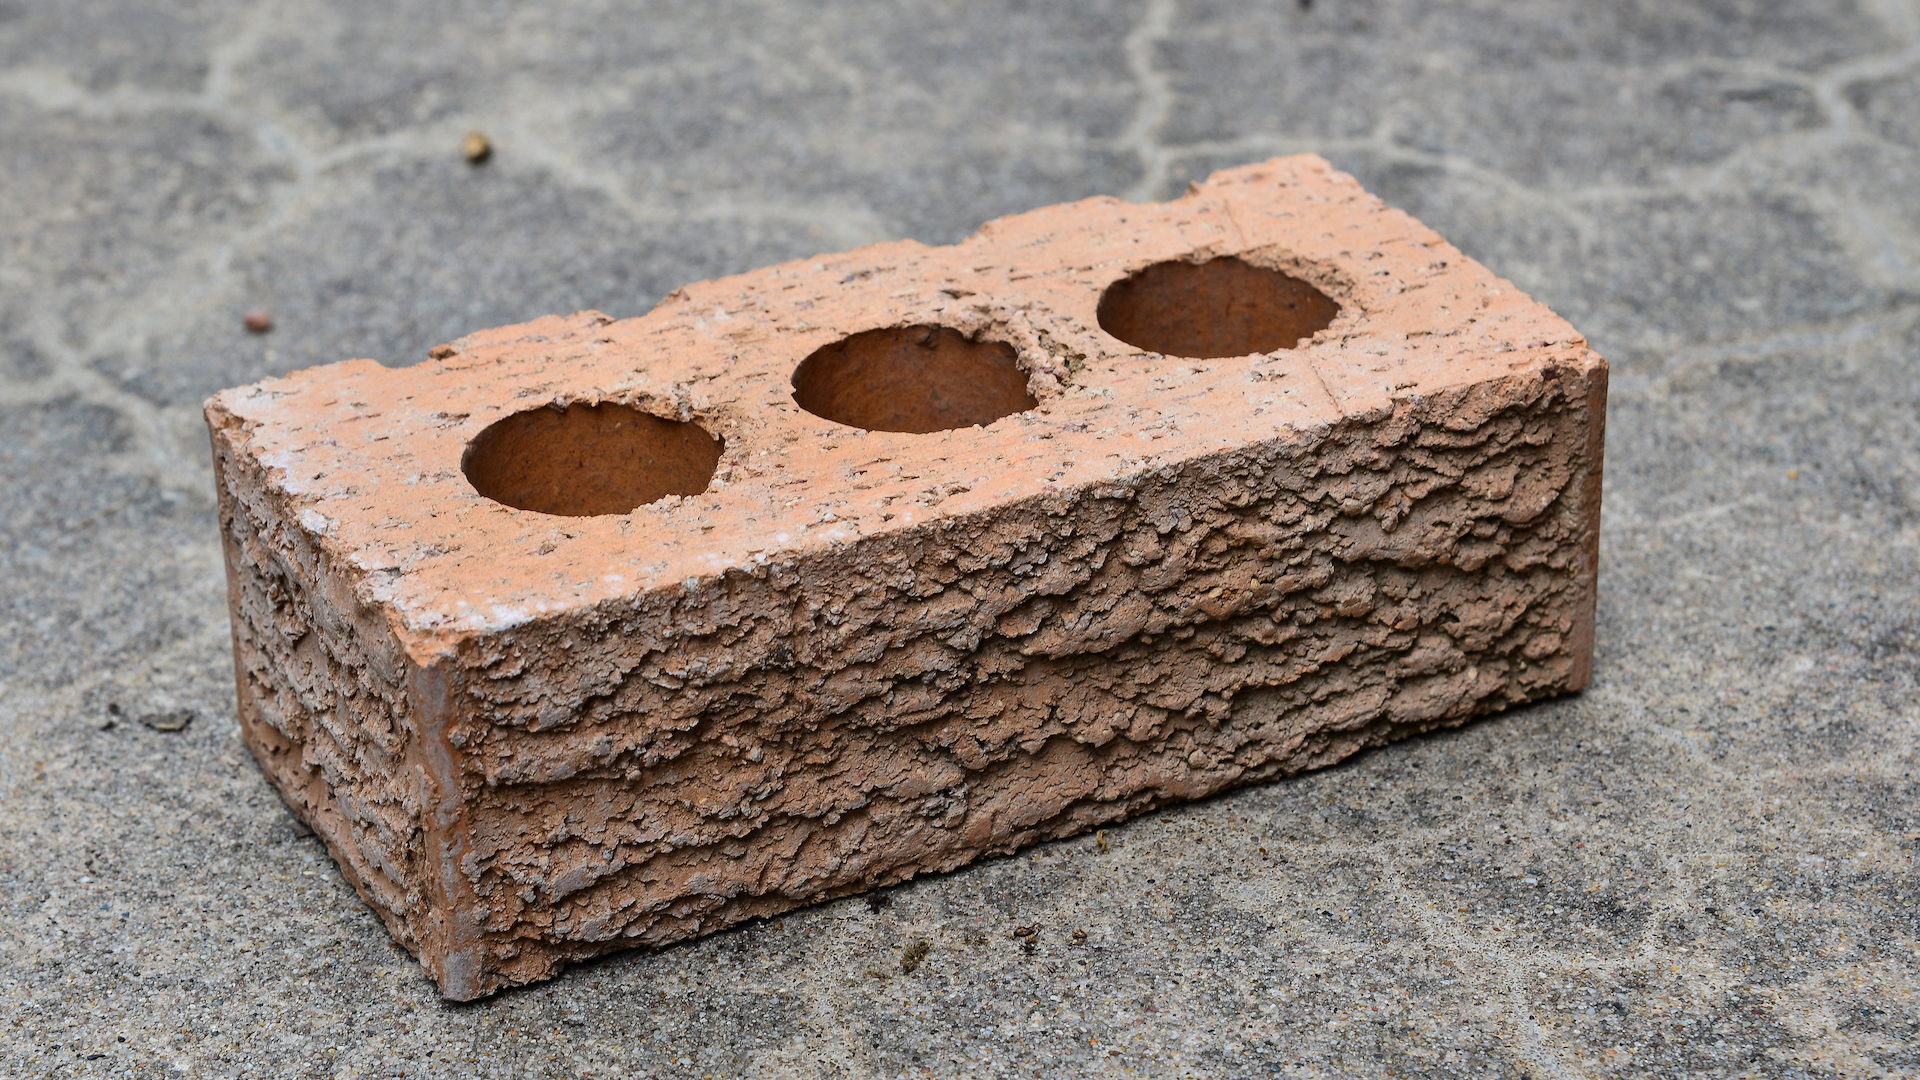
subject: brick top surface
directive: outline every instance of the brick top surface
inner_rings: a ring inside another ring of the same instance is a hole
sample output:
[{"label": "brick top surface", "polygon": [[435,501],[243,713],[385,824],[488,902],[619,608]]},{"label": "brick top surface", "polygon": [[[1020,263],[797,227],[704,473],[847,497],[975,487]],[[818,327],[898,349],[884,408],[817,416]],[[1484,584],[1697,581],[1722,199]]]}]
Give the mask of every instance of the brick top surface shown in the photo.
[{"label": "brick top surface", "polygon": [[[357,359],[221,392],[206,405],[211,423],[266,468],[286,521],[297,521],[336,564],[358,568],[357,599],[382,611],[416,658],[439,653],[471,635],[882,534],[1120,480],[1258,440],[1310,439],[1339,419],[1380,415],[1394,401],[1504,377],[1602,364],[1570,325],[1317,157],[1302,155],[1220,172],[1171,203],[1140,205],[1104,197],[1000,219],[950,248],[901,240],[682,288],[645,316],[615,321],[592,311],[482,332],[434,350],[428,362],[399,369]],[[718,469],[704,494],[668,497],[616,516],[558,517],[509,507],[477,494],[462,470],[462,454],[477,435],[505,416],[551,404],[607,402],[700,424],[725,442]],[[858,430],[811,415],[793,402],[793,371],[817,349],[864,330],[932,323],[1014,347],[1037,407],[984,426],[917,434]],[[1143,352],[1104,333],[1095,310],[1107,287],[1152,264],[1229,255],[1309,281],[1342,307],[1332,324],[1295,349],[1230,359],[1187,360]]]}]

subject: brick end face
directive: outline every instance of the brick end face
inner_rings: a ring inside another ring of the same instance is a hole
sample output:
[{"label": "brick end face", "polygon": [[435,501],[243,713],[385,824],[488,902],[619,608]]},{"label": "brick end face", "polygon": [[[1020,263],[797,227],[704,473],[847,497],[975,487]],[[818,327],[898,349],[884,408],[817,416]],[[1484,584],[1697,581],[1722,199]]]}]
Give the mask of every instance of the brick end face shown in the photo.
[{"label": "brick end face", "polygon": [[[210,402],[230,575],[242,726],[264,769],[447,996],[462,999],[550,976],[568,961],[635,945],[656,945],[1090,829],[1161,805],[1333,763],[1361,749],[1582,687],[1590,670],[1606,367],[1564,323],[1313,159],[1287,159],[1217,177],[1188,201],[1145,209],[1101,201],[1004,220],[959,250],[896,245],[694,287],[642,320],[554,319],[468,338],[415,369],[338,364]],[[873,275],[872,296],[977,270],[899,269],[902,258],[978,268],[997,250],[1007,283],[1029,280],[1017,257],[1067,234],[1044,259],[1027,307],[997,308],[952,284],[972,314],[929,319],[1005,346],[1032,379],[1033,412],[937,435],[859,433],[808,419],[768,384],[833,336],[915,321],[906,313],[840,316],[791,300],[802,321],[752,309],[787,274],[825,298]],[[499,506],[458,479],[459,449],[526,400],[633,402],[665,420],[703,423],[726,444],[710,491],[616,515],[562,518]],[[1243,250],[1313,270],[1342,313],[1294,351],[1201,363],[1138,353],[1098,334],[1084,287],[1199,248],[1217,221]],[[696,356],[648,386],[618,386],[641,342],[656,356]],[[1124,252],[1104,262],[1074,247],[1079,234]],[[1363,275],[1374,246],[1402,280]],[[751,388],[736,399],[698,396],[732,380]]]},{"label": "brick end face", "polygon": [[409,765],[416,739],[406,660],[377,612],[366,611],[353,599],[350,580],[296,527],[261,469],[235,447],[238,424],[209,408],[234,643],[238,717],[244,741],[296,816],[320,837],[363,899],[378,913],[396,940],[426,961],[438,952],[436,889],[426,857],[428,840],[419,773]]}]

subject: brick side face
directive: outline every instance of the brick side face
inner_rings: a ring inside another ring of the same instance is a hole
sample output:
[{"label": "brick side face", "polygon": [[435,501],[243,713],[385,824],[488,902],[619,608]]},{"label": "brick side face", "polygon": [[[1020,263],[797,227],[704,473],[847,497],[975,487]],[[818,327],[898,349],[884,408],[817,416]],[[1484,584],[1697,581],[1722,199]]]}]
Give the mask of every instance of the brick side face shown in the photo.
[{"label": "brick side face", "polygon": [[[243,727],[262,765],[401,939],[457,999],[549,976],[566,961],[634,944],[662,944],[791,907],[943,869],[1231,786],[1333,763],[1364,747],[1584,686],[1590,655],[1606,366],[1565,323],[1312,157],[1225,172],[1176,203],[1144,208],[1103,200],[1004,219],[954,249],[892,244],[687,288],[641,319],[554,318],[465,338],[411,369],[355,361],[227,392],[209,403],[227,534]],[[461,454],[487,426],[530,407],[615,403],[700,427],[724,444],[709,487],[616,514],[563,518],[500,505],[460,475]],[[995,344],[1017,363],[1035,407],[979,427],[924,433],[857,430],[798,409],[789,379],[802,359],[853,334],[922,323]],[[1102,289],[1159,262],[1225,257],[1289,273],[1329,296],[1339,315],[1291,348],[1245,357],[1177,358],[1141,352],[1099,329]]]}]

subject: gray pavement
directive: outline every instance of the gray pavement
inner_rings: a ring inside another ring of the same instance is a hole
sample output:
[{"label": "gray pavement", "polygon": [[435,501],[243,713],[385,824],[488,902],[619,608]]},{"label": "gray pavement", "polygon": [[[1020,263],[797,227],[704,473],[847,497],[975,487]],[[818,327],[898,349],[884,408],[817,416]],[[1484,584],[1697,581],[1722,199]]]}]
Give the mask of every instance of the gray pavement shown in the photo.
[{"label": "gray pavement", "polygon": [[[0,1074],[16,1076],[1149,1076],[1920,1076],[1920,781],[1920,4],[1912,0],[1439,0],[755,3],[0,0]],[[446,1006],[280,804],[237,741],[221,569],[199,401],[223,386],[350,356],[407,364],[460,333],[582,307],[638,315],[680,283],[890,237],[952,242],[992,216],[1095,194],[1164,199],[1214,168],[1306,149],[1321,153],[1571,319],[1613,363],[1596,678],[1589,692],[1256,788],[1082,838],[652,954],[628,953],[471,1006]],[[184,732],[153,731],[140,717],[186,709],[198,717]],[[498,147],[480,169],[459,155],[469,127]],[[249,336],[239,317],[270,308],[276,329]]]}]

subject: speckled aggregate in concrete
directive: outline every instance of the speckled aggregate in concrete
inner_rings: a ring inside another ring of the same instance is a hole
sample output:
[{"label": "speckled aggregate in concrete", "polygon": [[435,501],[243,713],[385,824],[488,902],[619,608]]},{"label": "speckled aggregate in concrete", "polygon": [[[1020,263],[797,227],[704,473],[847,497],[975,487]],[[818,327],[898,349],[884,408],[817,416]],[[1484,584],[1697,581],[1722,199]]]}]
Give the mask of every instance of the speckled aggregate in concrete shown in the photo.
[{"label": "speckled aggregate in concrete", "polygon": [[[1138,1075],[1895,1076],[1920,1072],[1920,918],[1914,874],[1920,563],[1920,10],[1913,2],[1461,3],[741,4],[646,10],[602,4],[66,3],[0,2],[0,1000],[0,1072],[24,1076]],[[891,237],[948,243],[995,215],[1095,194],[1164,199],[1216,167],[1315,150],[1563,314],[1613,363],[1595,679],[1587,693],[1118,828],[893,890],[884,905],[844,901],[657,953],[623,955],[472,1007],[446,1007],[289,817],[237,744],[221,574],[199,400],[217,388],[349,355],[402,363],[468,331],[583,307],[631,316],[685,282]],[[495,158],[473,170],[459,152],[469,127],[493,138]],[[138,720],[184,707],[199,718],[171,735]],[[255,306],[277,319],[264,337],[239,326]]]}]

